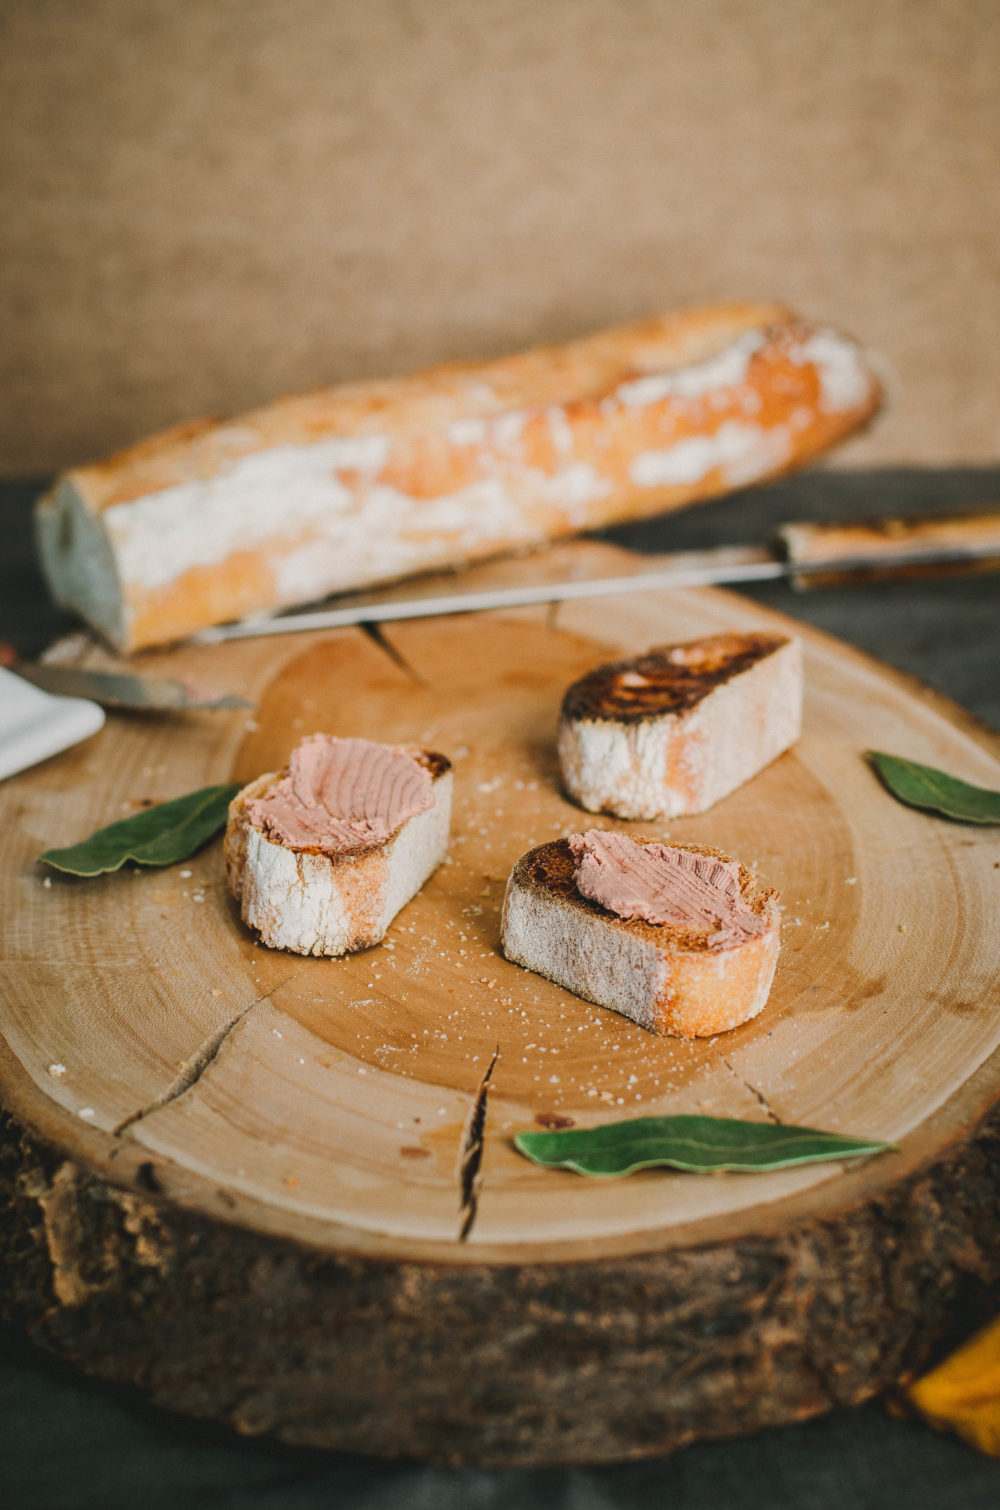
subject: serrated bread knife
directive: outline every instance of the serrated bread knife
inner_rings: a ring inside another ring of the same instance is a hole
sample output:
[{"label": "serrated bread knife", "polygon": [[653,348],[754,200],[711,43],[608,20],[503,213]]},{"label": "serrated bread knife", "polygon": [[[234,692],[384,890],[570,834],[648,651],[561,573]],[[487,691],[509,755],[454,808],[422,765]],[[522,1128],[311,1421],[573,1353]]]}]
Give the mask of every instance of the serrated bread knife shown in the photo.
[{"label": "serrated bread knife", "polygon": [[636,557],[634,571],[602,576],[592,562],[567,572],[559,548],[519,560],[511,569],[517,580],[476,590],[456,575],[419,579],[369,592],[341,596],[317,610],[250,619],[205,630],[191,637],[193,643],[208,644],[234,639],[523,606],[644,591],[748,583],[787,578],[798,588],[912,575],[982,571],[1000,569],[1000,513],[994,508],[963,514],[918,516],[851,523],[788,523],[779,528],[770,546],[723,546],[712,549]]}]

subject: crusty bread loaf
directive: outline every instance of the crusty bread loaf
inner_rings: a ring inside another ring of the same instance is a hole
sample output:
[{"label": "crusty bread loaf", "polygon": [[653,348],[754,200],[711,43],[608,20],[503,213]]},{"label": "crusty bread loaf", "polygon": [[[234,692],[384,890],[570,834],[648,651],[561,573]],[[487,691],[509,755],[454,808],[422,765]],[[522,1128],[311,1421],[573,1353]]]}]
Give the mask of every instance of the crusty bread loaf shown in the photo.
[{"label": "crusty bread loaf", "polygon": [[268,946],[308,955],[339,956],[379,944],[394,916],[417,892],[447,854],[453,779],[450,761],[434,751],[407,751],[431,774],[433,805],[409,818],[388,839],[341,853],[292,848],[270,836],[252,820],[250,808],[255,799],[264,798],[288,772],[269,772],[243,788],[231,802],[225,838],[226,875],[231,890],[239,902],[242,919]]},{"label": "crusty bread loaf", "polygon": [[[739,894],[762,923],[759,935],[732,947],[712,948],[705,931],[620,917],[579,892],[575,878],[575,860],[567,838],[534,847],[517,862],[508,880],[502,917],[502,946],[506,957],[551,980],[579,996],[619,1012],[651,1032],[688,1038],[708,1036],[728,1030],[756,1016],[767,1000],[779,952],[780,916],[775,891],[757,888],[748,870],[738,865]],[[713,849],[684,845],[671,847],[731,865],[737,863]],[[657,842],[636,836],[627,836],[640,846]]]},{"label": "crusty bread loaf", "polygon": [[572,684],[565,695],[560,714],[558,745],[562,776],[568,795],[585,809],[639,820],[703,812],[753,776],[796,741],[801,733],[802,667],[800,642],[781,635],[730,632],[676,645],[657,647],[642,655],[602,665]]},{"label": "crusty bread loaf", "polygon": [[54,594],[123,651],[175,640],[210,625],[530,545],[577,531],[690,503],[802,464],[868,419],[879,405],[879,386],[860,349],[844,336],[803,323],[777,305],[727,305],[689,311],[483,364],[451,364],[395,380],[348,385],[286,399],[231,421],[184,425],[93,465],[68,471],[38,507],[41,562]]}]

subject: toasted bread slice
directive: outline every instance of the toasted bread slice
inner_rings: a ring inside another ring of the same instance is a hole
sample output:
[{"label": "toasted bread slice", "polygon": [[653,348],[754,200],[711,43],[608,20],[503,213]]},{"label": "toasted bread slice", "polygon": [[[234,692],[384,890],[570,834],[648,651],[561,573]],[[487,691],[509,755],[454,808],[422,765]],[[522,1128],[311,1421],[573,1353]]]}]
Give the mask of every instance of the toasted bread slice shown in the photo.
[{"label": "toasted bread slice", "polygon": [[802,671],[800,642],[781,635],[725,633],[689,642],[653,648],[643,655],[602,665],[573,684],[565,694],[560,717],[558,756],[567,793],[585,809],[637,820],[701,813],[740,786],[795,742],[801,731]]},{"label": "toasted bread slice", "polygon": [[[715,1035],[753,1018],[767,1001],[780,947],[780,916],[776,891],[758,888],[747,869],[715,849],[685,845],[668,847],[736,869],[739,897],[758,921],[757,931],[743,941],[716,948],[712,928],[648,922],[638,917],[623,918],[580,892],[576,879],[577,861],[567,838],[532,848],[517,862],[508,881],[502,917],[502,947],[507,958],[544,976],[581,997],[617,1011],[651,1032],[688,1038]],[[657,843],[637,836],[624,836],[643,846]]]},{"label": "toasted bread slice", "polygon": [[243,788],[231,802],[225,840],[227,882],[239,903],[243,920],[268,946],[308,955],[339,956],[379,944],[392,920],[445,858],[448,842],[453,779],[450,761],[437,752],[406,750],[431,776],[433,803],[408,819],[384,840],[330,853],[315,847],[293,847],[270,835],[253,817],[255,802],[270,794],[288,771],[267,773]]}]

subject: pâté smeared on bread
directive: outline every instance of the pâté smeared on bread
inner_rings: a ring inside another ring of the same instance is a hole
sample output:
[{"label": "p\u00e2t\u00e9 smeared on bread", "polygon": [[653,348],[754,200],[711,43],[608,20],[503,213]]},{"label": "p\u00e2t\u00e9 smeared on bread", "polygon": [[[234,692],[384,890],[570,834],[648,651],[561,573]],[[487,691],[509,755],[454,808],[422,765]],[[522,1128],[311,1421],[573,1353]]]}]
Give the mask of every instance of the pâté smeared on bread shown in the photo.
[{"label": "p\u00e2t\u00e9 smeared on bread", "polygon": [[784,635],[729,632],[675,645],[657,646],[641,655],[601,665],[571,685],[564,697],[560,714],[558,744],[561,773],[568,795],[584,809],[638,820],[702,813],[761,770],[796,741],[801,733],[802,663],[800,642]]},{"label": "p\u00e2t\u00e9 smeared on bread", "polygon": [[265,774],[241,790],[231,804],[225,838],[226,878],[240,905],[242,919],[269,946],[309,955],[339,956],[378,944],[401,907],[414,896],[447,853],[453,780],[450,760],[435,752],[314,733],[294,748],[286,771]]},{"label": "p\u00e2t\u00e9 smeared on bread", "polygon": [[687,1038],[715,1035],[755,1017],[767,1000],[780,948],[780,916],[776,891],[759,887],[743,864],[714,849],[668,843],[602,830],[592,830],[535,847],[520,858],[509,877],[503,908],[501,943],[505,956],[579,996],[619,1012],[649,1031]]},{"label": "p\u00e2t\u00e9 smeared on bread", "polygon": [[454,566],[616,521],[672,509],[798,467],[867,421],[880,403],[880,387],[860,346],[834,331],[805,323],[782,306],[743,304],[694,309],[485,363],[453,363],[394,380],[348,384],[281,401],[229,421],[203,421],[177,427],[100,462],[67,471],[39,506],[37,521],[41,562],[54,596],[124,652],[179,639],[207,626],[446,566]]}]

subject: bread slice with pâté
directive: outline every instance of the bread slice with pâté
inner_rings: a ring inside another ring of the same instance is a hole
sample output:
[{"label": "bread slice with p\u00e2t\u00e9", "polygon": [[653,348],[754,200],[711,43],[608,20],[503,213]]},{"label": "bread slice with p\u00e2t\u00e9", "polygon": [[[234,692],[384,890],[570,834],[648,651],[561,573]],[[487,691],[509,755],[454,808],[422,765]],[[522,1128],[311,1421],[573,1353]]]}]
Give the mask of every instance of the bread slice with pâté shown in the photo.
[{"label": "bread slice with p\u00e2t\u00e9", "polygon": [[605,830],[592,830],[535,847],[520,858],[509,877],[503,907],[501,944],[506,957],[583,998],[620,1013],[651,1032],[691,1038],[722,1033],[754,1017],[767,1001],[780,948],[780,913],[775,890],[759,886],[741,863],[712,848],[672,844]]},{"label": "bread slice with p\u00e2t\u00e9", "polygon": [[340,956],[380,943],[397,912],[412,898],[447,855],[453,778],[450,760],[436,752],[315,733],[295,747],[286,770],[264,774],[241,790],[230,805],[225,841],[227,879],[246,924],[269,946],[309,955]]}]

